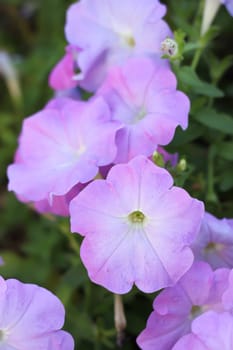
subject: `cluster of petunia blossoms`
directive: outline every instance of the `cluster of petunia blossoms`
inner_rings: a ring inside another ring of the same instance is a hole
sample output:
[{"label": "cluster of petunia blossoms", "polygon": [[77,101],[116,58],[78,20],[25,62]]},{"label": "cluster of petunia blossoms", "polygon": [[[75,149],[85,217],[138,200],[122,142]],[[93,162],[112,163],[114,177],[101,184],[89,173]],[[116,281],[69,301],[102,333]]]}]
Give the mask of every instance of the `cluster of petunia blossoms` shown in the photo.
[{"label": "cluster of petunia blossoms", "polygon": [[[155,164],[153,157],[154,152],[160,153],[165,161],[176,167],[177,157],[167,154],[163,147],[171,142],[177,127],[187,129],[190,104],[187,96],[176,88],[177,83],[168,61],[163,55],[172,55],[174,47],[171,30],[163,19],[167,8],[157,0],[126,0],[122,3],[117,0],[82,0],[73,4],[68,10],[65,31],[68,44],[65,55],[52,71],[49,80],[50,85],[56,92],[56,97],[47,104],[44,109],[24,120],[14,161],[8,168],[9,190],[14,191],[19,200],[32,204],[38,212],[71,217],[71,232],[82,235],[81,258],[91,280],[116,294],[128,293],[134,285],[146,294],[164,289],[154,300],[154,309],[144,330],[137,339],[138,345],[145,350],[158,349],[162,350],[195,349],[228,349],[233,340],[233,274],[230,270],[233,266],[233,221],[226,219],[220,220],[204,212],[204,204],[191,196],[183,189],[173,185],[173,178],[166,169]],[[0,307],[7,311],[7,318],[0,322],[0,342],[6,342],[8,346],[2,349],[31,349],[72,350],[74,346],[71,336],[59,330],[63,323],[63,310],[56,298],[42,288],[31,285],[24,285],[14,280],[1,281]],[[27,340],[21,337],[25,326],[33,320],[34,324]],[[84,101],[81,97],[85,90],[91,97]],[[42,309],[51,298],[51,308]],[[51,321],[40,324],[43,317]]]}]

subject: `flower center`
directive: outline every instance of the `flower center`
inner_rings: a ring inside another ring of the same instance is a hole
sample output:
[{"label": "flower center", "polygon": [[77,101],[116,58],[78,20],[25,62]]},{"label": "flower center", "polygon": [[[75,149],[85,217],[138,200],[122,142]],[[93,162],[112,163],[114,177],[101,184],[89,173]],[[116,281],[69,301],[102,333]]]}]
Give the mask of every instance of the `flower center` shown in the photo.
[{"label": "flower center", "polygon": [[83,154],[86,150],[86,147],[82,144],[81,144],[78,149],[77,151],[77,155],[79,156]]},{"label": "flower center", "polygon": [[134,121],[137,122],[141,120],[145,117],[147,113],[145,108],[143,106],[138,112],[138,114],[136,116]]},{"label": "flower center", "polygon": [[128,35],[130,36],[125,36],[125,40],[128,46],[133,47],[135,47],[136,43],[134,38],[133,37],[133,36]]},{"label": "flower center", "polygon": [[6,330],[2,329],[0,329],[0,344],[5,341],[7,337],[9,334],[10,333]]},{"label": "flower center", "polygon": [[117,31],[118,35],[120,35],[120,39],[122,44],[125,48],[125,46],[132,48],[134,48],[136,46],[136,42],[130,30],[123,31],[121,30],[122,31]]},{"label": "flower center", "polygon": [[131,222],[135,224],[142,223],[143,223],[145,219],[145,215],[140,211],[135,211],[131,213],[131,215],[130,213],[128,217]]},{"label": "flower center", "polygon": [[124,121],[130,125],[134,125],[141,121],[148,113],[145,107],[143,106],[139,108],[137,107],[132,111],[131,116],[128,120],[128,122],[126,121]]},{"label": "flower center", "polygon": [[205,249],[205,252],[216,251],[221,251],[224,247],[224,245],[220,243],[217,243],[211,242],[205,247],[204,251]]},{"label": "flower center", "polygon": [[197,305],[193,305],[192,309],[191,310],[191,317],[192,319],[197,317],[202,311],[202,308],[201,307]]}]

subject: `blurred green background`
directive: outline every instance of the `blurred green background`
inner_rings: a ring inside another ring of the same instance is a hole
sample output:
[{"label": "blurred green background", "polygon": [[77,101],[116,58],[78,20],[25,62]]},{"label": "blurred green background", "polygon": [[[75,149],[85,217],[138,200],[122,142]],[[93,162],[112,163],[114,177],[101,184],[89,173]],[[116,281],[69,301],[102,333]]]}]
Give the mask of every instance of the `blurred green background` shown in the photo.
[{"label": "blurred green background", "polygon": [[[50,216],[40,216],[27,206],[17,201],[14,194],[7,192],[6,166],[12,161],[23,118],[36,112],[53,96],[53,91],[47,86],[48,75],[53,66],[64,54],[65,39],[64,34],[65,12],[71,1],[59,0],[0,0],[0,157],[1,161],[0,172],[1,183],[0,194],[0,253],[6,264],[0,268],[0,272],[5,278],[13,277],[25,282],[36,283],[53,291],[63,302],[66,308],[66,321],[65,328],[75,337],[76,349],[117,349],[113,317],[113,296],[101,287],[93,285],[88,279],[85,269],[80,261],[78,253],[81,240],[78,236],[69,234],[69,220]],[[167,0],[168,10],[167,20],[173,29],[180,28],[186,33],[184,59],[180,65],[174,67],[179,80],[179,87],[188,94],[192,102],[189,129],[184,132],[177,130],[175,139],[167,149],[172,152],[179,152],[181,158],[186,160],[188,168],[172,170],[176,183],[186,188],[192,195],[205,201],[207,210],[220,217],[233,217],[233,103],[232,36],[233,20],[224,8],[221,9],[215,22],[215,28],[207,41],[207,48],[203,51],[197,66],[191,67],[199,41],[200,15],[199,2],[195,0],[179,0],[179,8],[176,1]],[[144,295],[135,289],[124,298],[128,324],[122,349],[137,349],[135,338],[142,329],[151,310],[154,294]]]}]

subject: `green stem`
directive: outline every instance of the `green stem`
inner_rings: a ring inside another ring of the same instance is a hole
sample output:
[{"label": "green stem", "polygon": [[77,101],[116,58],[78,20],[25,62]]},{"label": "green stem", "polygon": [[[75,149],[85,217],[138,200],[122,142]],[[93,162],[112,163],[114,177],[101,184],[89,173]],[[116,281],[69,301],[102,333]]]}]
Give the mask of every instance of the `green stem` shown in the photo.
[{"label": "green stem", "polygon": [[196,70],[198,64],[202,54],[204,47],[202,46],[200,47],[196,50],[196,51],[192,61],[191,66],[193,70]]},{"label": "green stem", "polygon": [[85,309],[87,314],[91,314],[92,295],[92,283],[89,281],[86,282],[85,291]]},{"label": "green stem", "polygon": [[214,145],[212,146],[210,146],[208,156],[208,169],[207,174],[208,172],[207,179],[208,183],[207,184],[207,193],[206,200],[209,202],[217,202],[217,197],[214,188],[214,162],[216,150]]}]

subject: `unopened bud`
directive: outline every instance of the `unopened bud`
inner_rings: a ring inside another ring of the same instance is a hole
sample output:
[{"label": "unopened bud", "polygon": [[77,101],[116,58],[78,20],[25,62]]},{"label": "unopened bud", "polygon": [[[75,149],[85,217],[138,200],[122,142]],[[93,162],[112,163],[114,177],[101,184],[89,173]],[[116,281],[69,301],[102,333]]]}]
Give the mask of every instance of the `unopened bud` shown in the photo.
[{"label": "unopened bud", "polygon": [[204,35],[208,30],[216,15],[221,4],[221,1],[219,0],[205,0],[205,2],[203,16],[201,30],[201,35]]},{"label": "unopened bud", "polygon": [[165,165],[164,159],[162,155],[158,152],[156,150],[153,154],[152,158],[154,163],[159,166],[162,167],[166,166]]},{"label": "unopened bud", "polygon": [[179,162],[177,166],[178,170],[182,171],[182,172],[186,170],[187,168],[187,163],[185,159],[183,157]]},{"label": "unopened bud", "polygon": [[161,44],[161,50],[163,54],[171,57],[176,56],[178,53],[178,46],[177,42],[173,39],[169,38],[166,38]]}]

